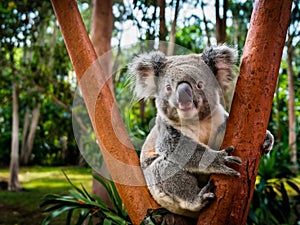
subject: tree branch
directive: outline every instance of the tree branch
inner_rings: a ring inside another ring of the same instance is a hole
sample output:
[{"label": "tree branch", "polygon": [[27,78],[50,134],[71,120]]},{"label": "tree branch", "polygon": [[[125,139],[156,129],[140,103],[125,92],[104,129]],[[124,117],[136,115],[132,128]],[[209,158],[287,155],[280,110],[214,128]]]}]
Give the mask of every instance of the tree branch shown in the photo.
[{"label": "tree branch", "polygon": [[259,164],[261,157],[261,147],[265,136],[272,104],[273,97],[276,86],[282,53],[285,41],[286,34],[289,22],[292,0],[256,0],[245,45],[240,72],[225,135],[223,147],[233,145],[235,148],[235,154],[243,159],[243,165],[238,169],[241,174],[241,178],[236,178],[213,175],[212,177],[215,181],[216,187],[215,192],[217,199],[213,204],[200,214],[198,221],[198,225],[205,224],[225,224],[229,225],[234,224],[246,224],[246,222],[256,179]]}]

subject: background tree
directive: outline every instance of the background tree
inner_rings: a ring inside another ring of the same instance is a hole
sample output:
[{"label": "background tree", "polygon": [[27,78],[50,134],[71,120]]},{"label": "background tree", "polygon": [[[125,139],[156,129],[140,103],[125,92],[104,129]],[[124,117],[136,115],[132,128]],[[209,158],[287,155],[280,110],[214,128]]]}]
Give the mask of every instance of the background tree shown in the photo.
[{"label": "background tree", "polygon": [[[104,74],[111,89],[111,92],[114,93],[112,71],[112,58],[111,43],[111,39],[113,28],[113,24],[114,20],[112,12],[113,0],[104,1],[98,0],[94,0],[93,3],[92,24],[91,35],[91,39],[100,63]],[[92,193],[96,194],[102,198],[107,204],[111,205],[110,199],[103,185],[93,178],[92,183]],[[106,168],[105,162],[102,162],[102,167]],[[96,172],[95,172],[98,176],[102,176]]]},{"label": "background tree", "polygon": [[[296,28],[299,27],[300,11],[299,6],[296,3],[291,15],[291,22],[288,31],[288,35],[286,43],[287,51],[287,63],[288,87],[289,97],[288,102],[289,134],[289,144],[292,166],[293,170],[297,173],[298,168],[297,155],[297,139],[296,137],[297,133],[296,126],[295,103],[295,90],[294,92],[295,85],[294,81],[295,77],[293,62],[293,58],[295,55],[294,51],[294,47],[295,37],[299,35],[299,29]],[[295,41],[299,43],[299,40]]]},{"label": "background tree", "polygon": [[19,108],[18,95],[17,83],[13,83],[12,100],[13,98],[13,114],[12,119],[13,117],[12,128],[12,139],[11,150],[10,171],[10,177],[8,185],[8,190],[13,191],[20,191],[21,189],[21,185],[18,178],[19,168],[19,141],[18,137],[19,131],[19,116],[18,112]]},{"label": "background tree", "polygon": [[227,27],[226,24],[227,16],[228,4],[228,0],[223,0],[223,5],[222,10],[223,14],[221,18],[220,11],[220,0],[216,0],[215,3],[215,10],[216,18],[215,33],[216,39],[218,44],[223,43],[226,41],[226,31]]}]

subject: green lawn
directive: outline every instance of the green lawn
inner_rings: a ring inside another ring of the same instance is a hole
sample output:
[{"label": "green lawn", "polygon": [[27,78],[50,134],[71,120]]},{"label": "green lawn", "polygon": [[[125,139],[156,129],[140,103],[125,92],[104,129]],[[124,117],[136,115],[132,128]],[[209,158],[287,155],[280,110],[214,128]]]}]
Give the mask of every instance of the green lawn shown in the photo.
[{"label": "green lawn", "polygon": [[[41,212],[39,206],[42,198],[48,193],[63,194],[67,194],[71,187],[62,172],[63,169],[72,182],[77,185],[83,184],[89,192],[91,189],[91,181],[92,177],[91,173],[91,169],[86,168],[72,167],[30,167],[26,168],[21,168],[20,171],[19,178],[22,185],[23,191],[19,192],[0,191],[0,225],[40,225],[42,220],[46,217]],[[9,168],[0,169],[0,181],[8,181],[9,173]],[[63,216],[61,219],[54,220],[51,224],[56,225],[65,224]]]}]

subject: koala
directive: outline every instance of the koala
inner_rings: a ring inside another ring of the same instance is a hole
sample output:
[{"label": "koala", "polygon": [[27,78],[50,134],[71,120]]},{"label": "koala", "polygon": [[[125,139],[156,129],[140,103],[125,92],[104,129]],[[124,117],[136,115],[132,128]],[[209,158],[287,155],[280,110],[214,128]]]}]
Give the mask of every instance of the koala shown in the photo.
[{"label": "koala", "polygon": [[[150,52],[134,58],[129,68],[134,77],[135,91],[138,98],[155,98],[157,113],[155,124],[146,139],[141,151],[140,162],[148,188],[156,202],[173,213],[190,217],[197,217],[200,211],[216,198],[213,192],[214,182],[209,180],[209,176],[214,173],[237,177],[241,174],[228,165],[233,164],[241,165],[242,161],[239,157],[229,155],[233,150],[232,146],[219,150],[224,136],[228,114],[223,105],[226,92],[231,89],[234,84],[234,78],[233,67],[237,60],[237,51],[224,45],[215,47],[209,47],[201,54],[196,54],[173,56],[166,56],[160,52]],[[273,144],[271,134],[267,132],[268,142],[264,145],[265,151],[269,151]]]}]

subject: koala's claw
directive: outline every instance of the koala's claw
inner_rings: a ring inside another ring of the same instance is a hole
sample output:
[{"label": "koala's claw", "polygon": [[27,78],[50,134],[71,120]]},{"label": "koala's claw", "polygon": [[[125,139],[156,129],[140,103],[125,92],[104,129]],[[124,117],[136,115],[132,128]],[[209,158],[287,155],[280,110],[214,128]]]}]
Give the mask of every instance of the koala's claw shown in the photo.
[{"label": "koala's claw", "polygon": [[226,163],[232,163],[240,165],[242,164],[242,161],[240,157],[234,156],[226,156],[225,159]]},{"label": "koala's claw", "polygon": [[232,153],[234,151],[234,147],[233,146],[229,146],[224,150],[228,153]]},{"label": "koala's claw", "polygon": [[205,202],[207,204],[213,200],[215,199],[215,195],[212,191],[215,186],[214,187],[214,183],[212,179],[205,187],[203,187],[198,195],[201,196],[203,202]]}]

